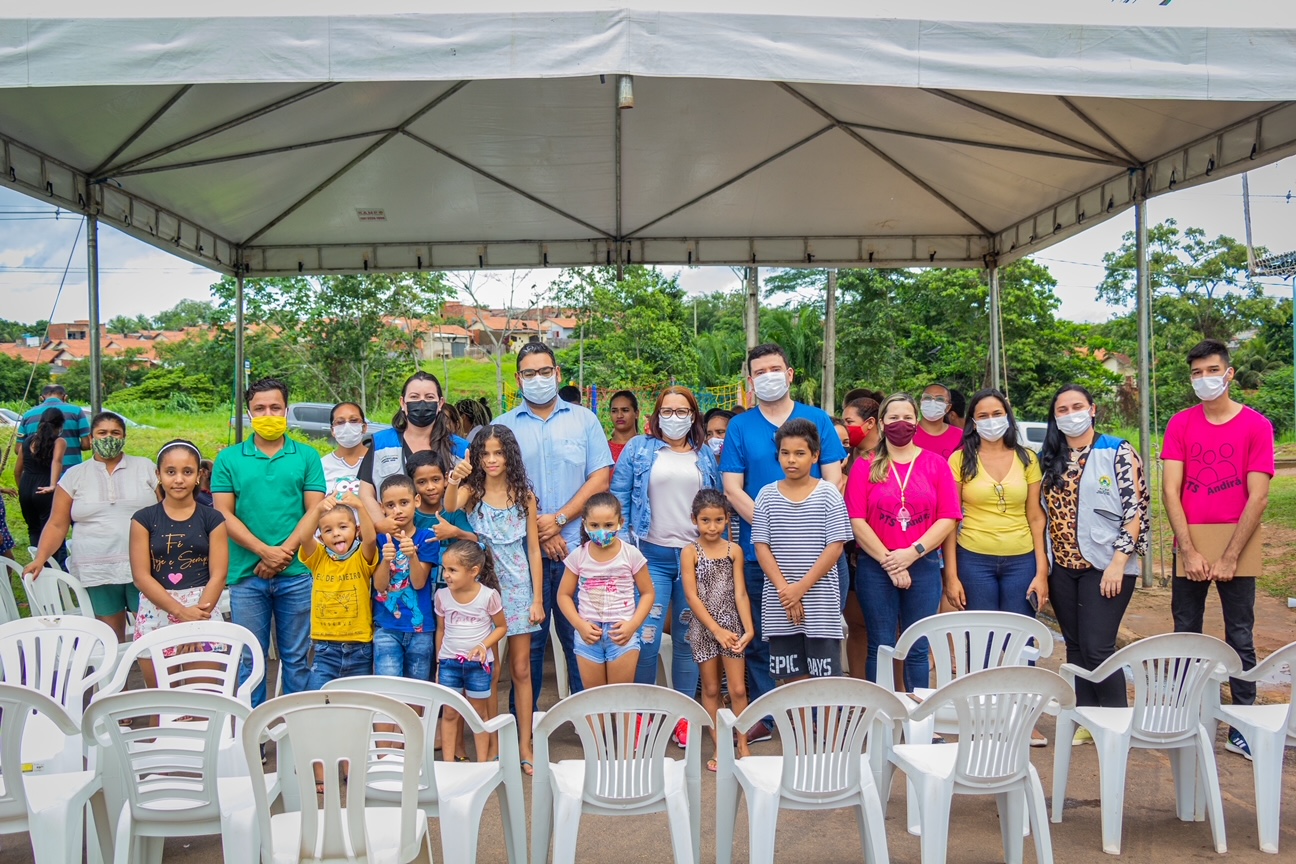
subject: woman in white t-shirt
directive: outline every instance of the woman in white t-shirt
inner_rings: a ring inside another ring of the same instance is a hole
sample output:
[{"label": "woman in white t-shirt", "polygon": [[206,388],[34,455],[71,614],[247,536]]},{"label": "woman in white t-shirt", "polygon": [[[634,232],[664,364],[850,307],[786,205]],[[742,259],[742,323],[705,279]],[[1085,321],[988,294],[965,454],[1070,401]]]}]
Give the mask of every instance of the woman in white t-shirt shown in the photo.
[{"label": "woman in white t-shirt", "polygon": [[[682,639],[692,619],[680,574],[680,552],[699,538],[691,517],[693,499],[702,488],[721,489],[716,453],[706,444],[702,415],[693,393],[687,387],[671,386],[662,391],[646,424],[646,432],[627,442],[609,489],[621,503],[629,535],[646,558],[657,598],[639,635],[641,644],[635,683],[655,684],[660,644],[668,613],[672,614],[672,632]],[[699,669],[688,650],[673,651],[672,684],[677,691],[693,698],[698,688]]]},{"label": "woman in white t-shirt", "polygon": [[123,454],[127,431],[120,415],[104,411],[94,417],[91,424],[93,458],[68,469],[59,480],[50,518],[42,532],[36,556],[23,572],[37,576],[66,539],[70,527],[75,526],[68,570],[87,588],[96,618],[112,626],[120,642],[125,640],[127,611],[138,612],[140,591],[134,585],[129,546],[132,517],[137,511],[158,503],[156,470],[150,459]]},{"label": "woman in white t-shirt", "polygon": [[368,431],[367,422],[360,406],[352,401],[335,404],[330,413],[330,421],[332,436],[337,445],[336,449],[320,458],[326,481],[326,495],[334,494],[339,480],[348,479],[354,481],[359,477],[360,464],[369,450],[362,442]]}]

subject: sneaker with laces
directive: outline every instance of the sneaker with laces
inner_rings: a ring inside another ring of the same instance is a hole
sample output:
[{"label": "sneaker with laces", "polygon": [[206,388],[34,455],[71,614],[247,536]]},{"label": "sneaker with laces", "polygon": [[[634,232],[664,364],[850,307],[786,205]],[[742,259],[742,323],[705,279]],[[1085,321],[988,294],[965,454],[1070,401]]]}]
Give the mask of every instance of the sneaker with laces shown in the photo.
[{"label": "sneaker with laces", "polygon": [[1236,729],[1230,728],[1225,746],[1226,751],[1241,755],[1250,761],[1253,759],[1248,743],[1242,734]]},{"label": "sneaker with laces", "polygon": [[749,745],[772,740],[773,735],[771,730],[763,720],[757,722],[747,733],[747,741]]},{"label": "sneaker with laces", "polygon": [[673,730],[672,737],[679,748],[683,749],[687,747],[689,730],[688,721],[684,719],[680,719]]}]

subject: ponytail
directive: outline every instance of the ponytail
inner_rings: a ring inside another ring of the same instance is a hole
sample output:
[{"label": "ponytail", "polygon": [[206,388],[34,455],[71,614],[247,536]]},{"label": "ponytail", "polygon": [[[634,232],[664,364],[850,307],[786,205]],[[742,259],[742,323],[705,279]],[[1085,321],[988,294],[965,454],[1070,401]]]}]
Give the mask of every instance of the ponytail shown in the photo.
[{"label": "ponytail", "polygon": [[468,540],[457,540],[442,555],[455,555],[467,568],[479,568],[478,582],[484,586],[497,591],[501,590],[495,566],[494,557],[486,547],[484,542],[475,542]]}]

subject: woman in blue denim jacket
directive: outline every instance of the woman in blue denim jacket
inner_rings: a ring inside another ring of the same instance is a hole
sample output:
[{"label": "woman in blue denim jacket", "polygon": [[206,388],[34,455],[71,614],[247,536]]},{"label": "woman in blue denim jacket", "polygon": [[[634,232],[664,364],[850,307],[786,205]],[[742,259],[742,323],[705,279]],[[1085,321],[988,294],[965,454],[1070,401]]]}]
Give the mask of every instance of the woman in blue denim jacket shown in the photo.
[{"label": "woman in blue denim jacket", "polygon": [[[646,558],[658,600],[640,632],[641,648],[635,683],[655,683],[662,631],[668,610],[673,616],[672,632],[682,641],[691,617],[680,577],[680,551],[697,540],[698,532],[691,518],[691,502],[701,488],[722,488],[716,456],[705,444],[702,416],[693,393],[687,387],[671,386],[662,391],[646,424],[646,433],[633,438],[625,447],[611,483],[611,492],[621,501],[627,532]],[[699,672],[686,643],[680,641],[673,654],[672,675],[674,689],[692,698],[696,694]]]}]

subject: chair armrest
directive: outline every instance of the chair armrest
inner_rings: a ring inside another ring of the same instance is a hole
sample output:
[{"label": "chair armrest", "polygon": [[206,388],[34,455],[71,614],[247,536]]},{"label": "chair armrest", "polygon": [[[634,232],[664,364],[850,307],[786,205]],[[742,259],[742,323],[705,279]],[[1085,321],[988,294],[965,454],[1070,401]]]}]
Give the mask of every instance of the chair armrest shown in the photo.
[{"label": "chair armrest", "polygon": [[1032,662],[1038,661],[1040,657],[1040,652],[1038,648],[1029,645],[1022,648],[1021,659],[1021,665],[1027,665]]},{"label": "chair armrest", "polygon": [[737,722],[737,718],[731,709],[722,707],[718,709],[716,717],[716,724],[717,736],[722,736],[727,732],[731,734]]},{"label": "chair armrest", "polygon": [[[1268,656],[1250,670],[1238,673],[1230,676],[1242,681],[1254,682],[1259,681],[1280,670],[1283,665],[1288,664],[1296,668],[1296,650],[1279,649]],[[1296,670],[1295,668],[1288,668],[1289,674]]]},{"label": "chair armrest", "polygon": [[[1090,681],[1105,680],[1105,675],[1103,679],[1095,679],[1094,675],[1097,670],[1091,671],[1070,663],[1064,663],[1059,668],[1058,673],[1074,690],[1075,682],[1077,677]],[[1100,664],[1100,668],[1106,664]]]},{"label": "chair armrest", "polygon": [[532,731],[534,732],[548,712],[542,711],[537,711],[533,713],[532,720]]},{"label": "chair armrest", "polygon": [[[716,720],[716,742],[717,780],[732,778],[734,765],[736,761],[735,742],[735,729],[738,719],[729,708],[721,708],[717,711]],[[745,734],[743,731],[736,734]]]},{"label": "chair armrest", "polygon": [[481,733],[496,733],[516,723],[515,717],[512,714],[506,713],[483,722],[482,725]]}]

